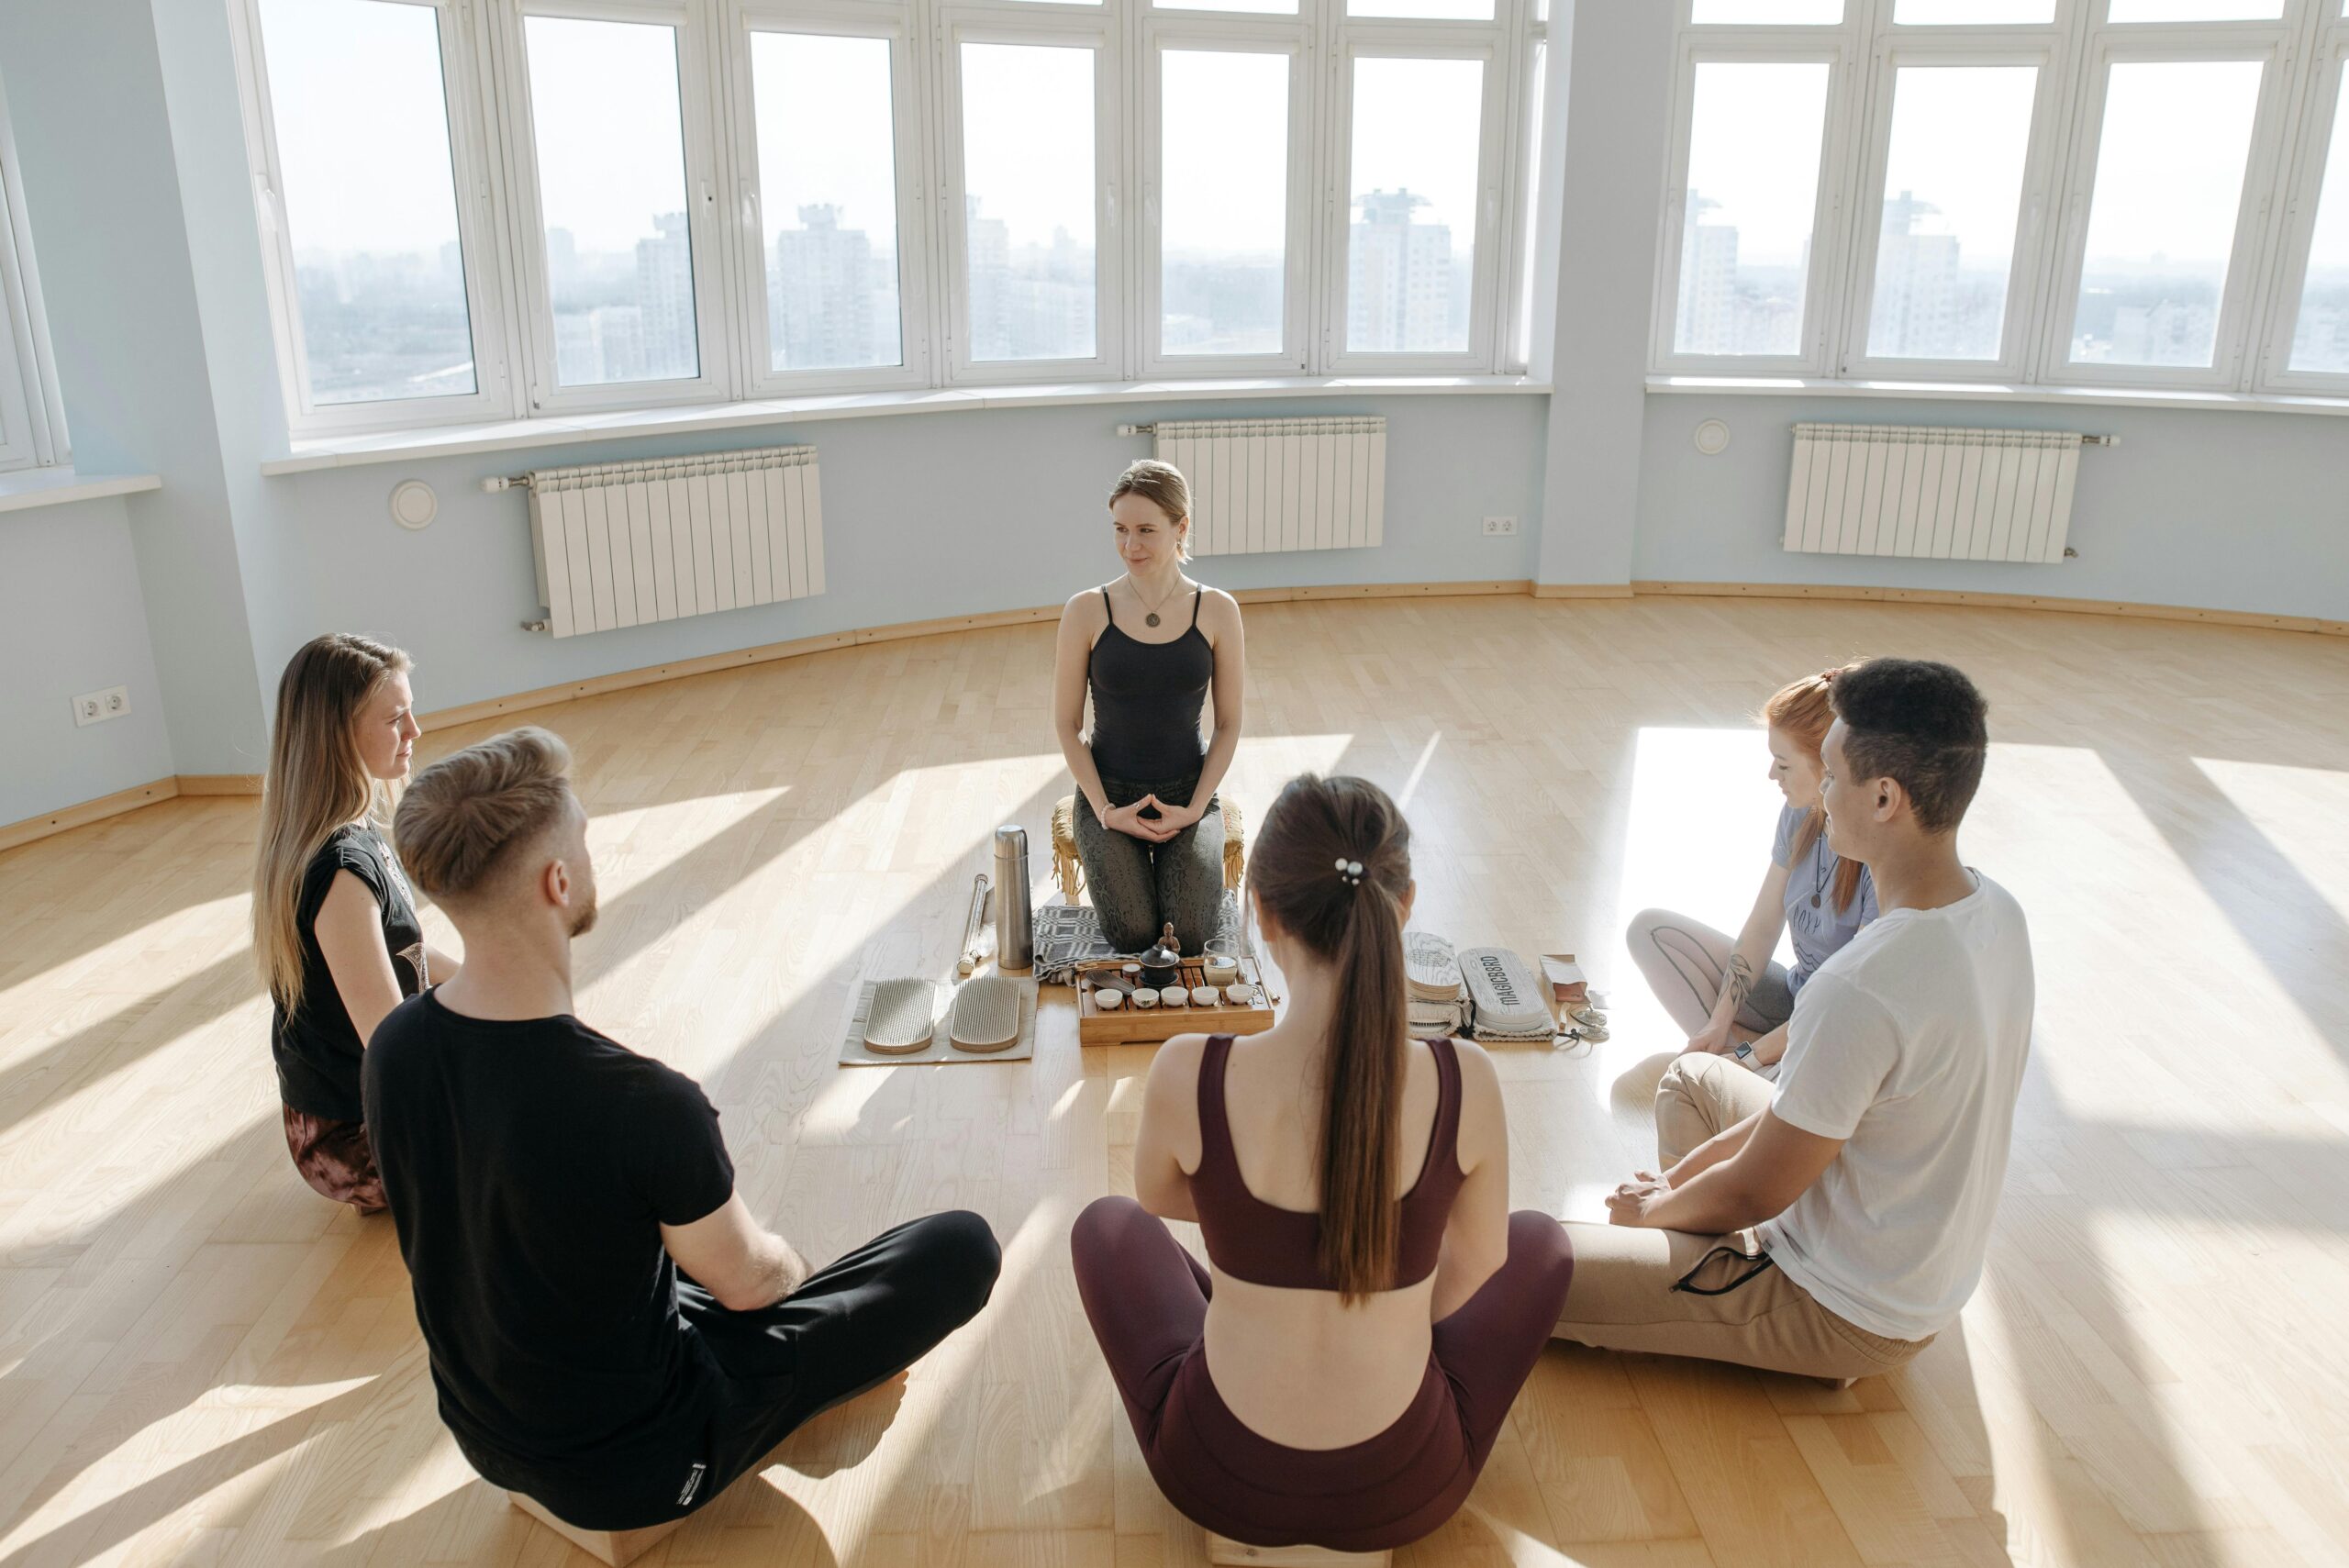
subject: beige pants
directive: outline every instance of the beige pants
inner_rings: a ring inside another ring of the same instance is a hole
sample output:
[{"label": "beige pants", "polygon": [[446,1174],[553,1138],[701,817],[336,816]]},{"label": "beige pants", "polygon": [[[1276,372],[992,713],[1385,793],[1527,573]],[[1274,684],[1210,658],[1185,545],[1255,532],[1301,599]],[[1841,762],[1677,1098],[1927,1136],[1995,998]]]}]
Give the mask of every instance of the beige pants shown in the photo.
[{"label": "beige pants", "polygon": [[[1780,1270],[1763,1262],[1749,1233],[1708,1237],[1661,1229],[1567,1222],[1575,1260],[1571,1286],[1553,1337],[1604,1349],[1697,1357],[1839,1381],[1890,1372],[1904,1364],[1932,1341],[1890,1340],[1860,1329],[1821,1307]],[[1667,1166],[1709,1137],[1767,1106],[1774,1085],[1725,1058],[1697,1054],[1680,1057],[1667,1069],[1655,1097],[1660,1160]]]}]

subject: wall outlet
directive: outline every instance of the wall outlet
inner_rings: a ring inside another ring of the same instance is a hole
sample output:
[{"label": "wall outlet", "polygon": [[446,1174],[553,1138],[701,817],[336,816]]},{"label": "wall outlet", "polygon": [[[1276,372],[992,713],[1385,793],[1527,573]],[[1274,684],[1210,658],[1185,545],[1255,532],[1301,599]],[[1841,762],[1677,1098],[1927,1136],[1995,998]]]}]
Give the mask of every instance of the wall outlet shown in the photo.
[{"label": "wall outlet", "polygon": [[79,728],[125,716],[130,711],[131,704],[127,686],[117,685],[102,691],[81,695],[72,699],[75,723]]},{"label": "wall outlet", "polygon": [[1482,531],[1486,537],[1515,537],[1519,531],[1519,520],[1515,516],[1489,517],[1483,517]]}]

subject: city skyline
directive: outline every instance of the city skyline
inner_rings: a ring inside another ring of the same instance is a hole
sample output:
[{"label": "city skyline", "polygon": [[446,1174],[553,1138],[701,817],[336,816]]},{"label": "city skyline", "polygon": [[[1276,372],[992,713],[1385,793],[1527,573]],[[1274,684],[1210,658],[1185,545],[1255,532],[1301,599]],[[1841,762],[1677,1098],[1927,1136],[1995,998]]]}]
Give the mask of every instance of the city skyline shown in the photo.
[{"label": "city skyline", "polygon": [[[462,253],[453,240],[427,250],[297,250],[295,276],[315,398],[323,404],[393,396],[461,395],[474,389]],[[654,217],[655,235],[620,251],[583,250],[565,229],[546,236],[558,375],[569,386],[696,374],[690,242],[680,213]],[[766,247],[771,363],[779,372],[902,364],[896,256],[827,204],[814,204]],[[1425,212],[1408,193],[1367,192],[1355,202],[1364,215],[1350,227],[1347,346],[1352,351],[1431,351],[1465,332],[1465,269],[1444,226],[1394,218]],[[2006,269],[1971,266],[1965,236],[1918,232],[1933,202],[1905,190],[1885,204],[1870,340],[1908,342],[1913,358],[1958,357],[1987,343],[2003,320]],[[974,359],[1062,358],[1094,332],[1094,251],[1063,233],[1054,243],[1016,247],[983,209],[973,224]],[[2073,356],[2086,362],[2158,365],[2207,363],[2222,278],[2159,257],[2093,260],[2086,271],[2075,321]],[[1688,353],[1795,353],[1808,257],[1780,267],[1745,261],[1737,226],[1707,221],[1719,208],[1690,192],[1675,346]],[[1242,352],[1219,335],[1219,323],[1278,321],[1286,278],[1283,253],[1190,248],[1163,254],[1161,346],[1167,354]],[[2349,371],[2349,269],[2323,254],[2310,269],[2291,339],[2291,368],[2316,373]]]}]

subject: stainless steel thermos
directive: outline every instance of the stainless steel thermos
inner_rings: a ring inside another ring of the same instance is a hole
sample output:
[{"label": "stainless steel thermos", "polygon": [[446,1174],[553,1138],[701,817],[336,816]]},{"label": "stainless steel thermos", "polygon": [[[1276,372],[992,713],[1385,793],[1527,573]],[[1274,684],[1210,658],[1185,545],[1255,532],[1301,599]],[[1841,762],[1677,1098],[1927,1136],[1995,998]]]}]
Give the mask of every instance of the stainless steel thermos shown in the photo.
[{"label": "stainless steel thermos", "polygon": [[998,971],[1026,971],[1032,967],[1034,955],[1027,833],[1019,825],[1004,825],[996,829],[994,843],[994,899],[996,911],[996,964]]}]

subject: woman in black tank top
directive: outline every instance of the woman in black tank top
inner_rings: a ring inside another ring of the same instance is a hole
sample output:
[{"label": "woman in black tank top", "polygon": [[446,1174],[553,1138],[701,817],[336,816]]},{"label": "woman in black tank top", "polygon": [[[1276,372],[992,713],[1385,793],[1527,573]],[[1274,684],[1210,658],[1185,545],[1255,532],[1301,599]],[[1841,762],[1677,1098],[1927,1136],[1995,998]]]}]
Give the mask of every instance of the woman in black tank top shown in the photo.
[{"label": "woman in black tank top", "polygon": [[[1054,712],[1057,735],[1078,790],[1074,833],[1085,880],[1106,939],[1121,952],[1140,952],[1172,924],[1182,952],[1197,954],[1215,932],[1223,899],[1223,818],[1215,793],[1235,753],[1241,728],[1244,659],[1239,608],[1228,595],[1204,588],[1183,575],[1191,517],[1188,484],[1172,465],[1145,460],[1130,466],[1112,491],[1109,508],[1125,576],[1070,599],[1061,620],[1056,653]],[[1211,691],[1215,719],[1211,741],[1202,744],[1199,719]],[[1083,728],[1088,696],[1094,712],[1090,735]]]}]

